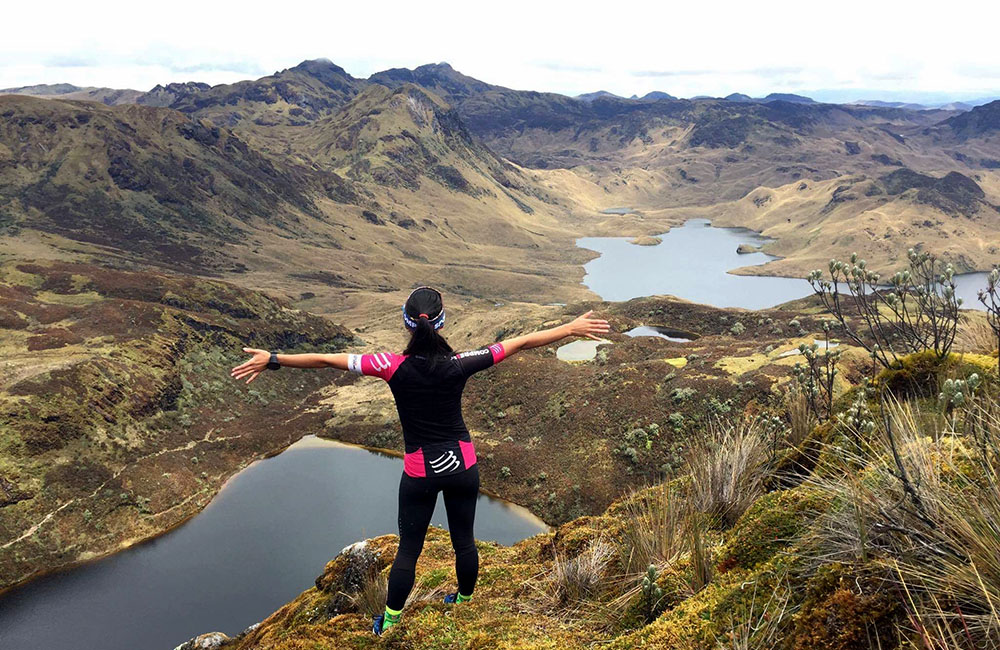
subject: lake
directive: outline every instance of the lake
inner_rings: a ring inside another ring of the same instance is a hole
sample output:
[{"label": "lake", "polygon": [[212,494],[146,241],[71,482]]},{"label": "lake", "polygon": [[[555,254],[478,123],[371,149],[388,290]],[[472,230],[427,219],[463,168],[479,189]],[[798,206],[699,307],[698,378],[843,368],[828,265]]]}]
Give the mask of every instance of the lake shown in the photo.
[{"label": "lake", "polygon": [[[7,650],[77,650],[95,648],[103,650],[168,650],[198,634],[217,630],[233,635],[267,616],[311,586],[327,562],[352,542],[396,531],[396,498],[403,460],[350,446],[308,436],[275,457],[256,462],[232,478],[200,514],[170,533],[91,564],[40,578],[0,597],[0,648]],[[476,538],[510,544],[547,530],[545,524],[521,507],[480,495],[475,526]],[[445,510],[440,497],[432,523],[446,529]]]},{"label": "lake", "polygon": [[[695,302],[729,308],[763,309],[810,295],[812,291],[805,279],[760,276],[739,276],[728,273],[733,269],[763,264],[777,258],[761,252],[742,254],[736,252],[740,243],[758,247],[772,240],[746,229],[713,227],[707,219],[693,219],[659,236],[663,242],[655,246],[640,246],[629,243],[630,237],[592,237],[577,239],[577,246],[597,252],[600,256],[586,264],[583,283],[606,301],[623,301],[638,297],[667,294]],[[985,272],[957,275],[956,283],[965,308],[982,308],[975,293],[985,286]]]}]

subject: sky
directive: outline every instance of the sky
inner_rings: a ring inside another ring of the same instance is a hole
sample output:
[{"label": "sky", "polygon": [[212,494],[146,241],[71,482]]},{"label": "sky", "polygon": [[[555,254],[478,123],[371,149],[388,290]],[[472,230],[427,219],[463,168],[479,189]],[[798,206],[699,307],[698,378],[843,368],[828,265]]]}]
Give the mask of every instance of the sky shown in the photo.
[{"label": "sky", "polygon": [[215,84],[260,77],[314,58],[328,58],[358,78],[391,67],[409,67],[445,61],[469,76],[511,88],[577,94],[603,89],[624,96],[658,90],[680,97],[723,96],[736,91],[759,97],[771,92],[799,92],[826,101],[881,99],[932,102],[1000,96],[1000,48],[996,47],[1000,5],[996,0],[954,0],[933,5],[891,0],[688,2],[607,2],[413,2],[227,2],[175,0],[168,2],[72,1],[50,0],[42,4],[12,2],[0,12],[4,38],[0,39],[0,88],[52,82],[146,90],[161,82],[200,81]]}]

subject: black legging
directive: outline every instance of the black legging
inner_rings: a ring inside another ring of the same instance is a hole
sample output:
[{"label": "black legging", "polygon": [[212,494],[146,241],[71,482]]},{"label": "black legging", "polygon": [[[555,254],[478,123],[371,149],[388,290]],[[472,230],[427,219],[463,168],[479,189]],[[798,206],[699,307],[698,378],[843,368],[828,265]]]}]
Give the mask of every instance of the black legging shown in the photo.
[{"label": "black legging", "polygon": [[479,560],[473,532],[476,504],[479,494],[480,478],[477,464],[458,474],[439,477],[414,478],[403,473],[399,487],[398,521],[400,541],[396,556],[389,574],[387,607],[401,611],[414,584],[416,562],[422,550],[426,533],[435,507],[438,493],[443,491],[451,540],[456,554],[456,569],[459,593],[468,596],[472,595],[478,575]]}]

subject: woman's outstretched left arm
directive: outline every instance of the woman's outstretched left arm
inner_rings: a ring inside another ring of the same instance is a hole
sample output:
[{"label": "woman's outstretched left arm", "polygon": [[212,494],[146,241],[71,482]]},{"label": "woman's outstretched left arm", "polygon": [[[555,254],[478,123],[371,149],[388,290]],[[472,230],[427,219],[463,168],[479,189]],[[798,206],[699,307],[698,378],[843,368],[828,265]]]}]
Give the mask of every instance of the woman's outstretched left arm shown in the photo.
[{"label": "woman's outstretched left arm", "polygon": [[[348,370],[348,354],[344,353],[328,354],[306,353],[304,354],[277,354],[277,359],[282,367],[303,368],[334,368],[342,370]],[[251,358],[242,364],[233,368],[230,375],[237,380],[246,378],[246,383],[250,383],[267,368],[271,353],[266,350],[243,348],[243,351],[251,355]]]},{"label": "woman's outstretched left arm", "polygon": [[590,311],[568,323],[548,329],[538,331],[503,341],[502,346],[507,357],[521,350],[544,346],[568,337],[583,337],[595,340],[601,340],[598,335],[607,333],[611,330],[608,321],[591,317],[594,312]]}]

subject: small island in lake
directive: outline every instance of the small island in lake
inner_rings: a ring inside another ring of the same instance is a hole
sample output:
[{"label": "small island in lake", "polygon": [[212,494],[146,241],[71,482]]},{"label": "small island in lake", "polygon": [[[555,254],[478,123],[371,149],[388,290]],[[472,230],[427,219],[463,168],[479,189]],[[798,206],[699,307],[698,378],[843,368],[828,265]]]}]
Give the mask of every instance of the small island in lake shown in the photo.
[{"label": "small island in lake", "polygon": [[662,238],[657,236],[642,235],[634,238],[628,241],[631,244],[642,246],[656,246],[662,243]]}]

